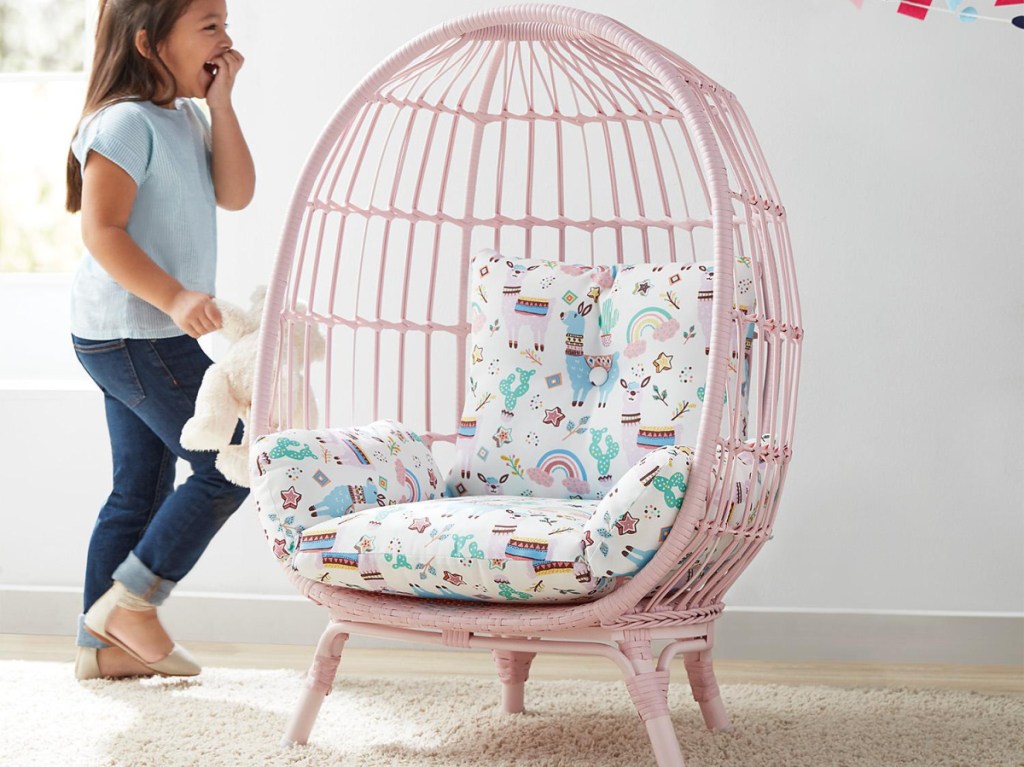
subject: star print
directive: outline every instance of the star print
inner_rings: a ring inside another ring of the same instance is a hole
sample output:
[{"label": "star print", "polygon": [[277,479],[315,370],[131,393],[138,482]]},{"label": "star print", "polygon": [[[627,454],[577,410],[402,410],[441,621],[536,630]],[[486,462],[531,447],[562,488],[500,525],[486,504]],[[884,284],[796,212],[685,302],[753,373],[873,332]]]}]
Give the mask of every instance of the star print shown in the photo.
[{"label": "star print", "polygon": [[634,518],[627,512],[614,524],[620,535],[631,534],[636,533],[636,526],[639,520],[638,518]]},{"label": "star print", "polygon": [[666,355],[663,351],[658,358],[654,360],[655,371],[659,373],[661,372],[672,369],[672,364],[673,355]]},{"label": "star print", "polygon": [[445,569],[443,580],[444,580],[456,586],[463,585],[465,581],[463,577],[458,574],[454,574],[446,570]]},{"label": "star print", "polygon": [[599,299],[601,292],[601,288],[598,286],[594,286],[588,293],[588,297],[595,301]]},{"label": "star print", "polygon": [[646,296],[648,291],[651,286],[649,282],[645,280],[645,281],[636,284],[633,291],[634,295],[639,293],[640,294]]},{"label": "star print", "polygon": [[510,430],[504,427],[500,427],[493,436],[492,438],[495,442],[498,448],[505,444],[512,443]]},{"label": "star print", "polygon": [[422,518],[414,518],[408,529],[413,530],[419,533],[423,533],[426,528],[431,525],[429,518],[424,517]]},{"label": "star print", "polygon": [[298,503],[301,500],[302,496],[293,486],[286,491],[281,491],[281,496],[284,501],[283,509],[297,509]]},{"label": "star print", "polygon": [[472,361],[474,364],[479,363],[483,361],[483,354],[481,346],[474,346],[472,353]]},{"label": "star print", "polygon": [[552,425],[556,427],[560,426],[561,421],[565,418],[565,414],[562,412],[560,407],[557,406],[553,409],[545,409],[546,416],[543,420],[544,423]]}]

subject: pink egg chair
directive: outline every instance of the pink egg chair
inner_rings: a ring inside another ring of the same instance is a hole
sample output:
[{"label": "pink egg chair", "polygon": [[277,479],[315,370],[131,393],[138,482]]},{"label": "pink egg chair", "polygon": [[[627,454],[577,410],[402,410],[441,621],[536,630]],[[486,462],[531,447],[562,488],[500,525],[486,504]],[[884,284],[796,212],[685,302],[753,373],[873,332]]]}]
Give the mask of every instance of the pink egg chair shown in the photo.
[{"label": "pink egg chair", "polygon": [[[703,332],[699,421],[693,421],[684,499],[659,545],[633,574],[604,580],[601,592],[551,603],[447,599],[353,588],[305,575],[282,553],[283,537],[273,542],[286,573],[302,593],[328,611],[330,621],[317,647],[307,685],[284,739],[289,745],[306,743],[350,633],[492,651],[502,681],[504,710],[521,713],[530,663],[537,651],[602,656],[617,664],[650,738],[658,766],[684,764],[667,703],[670,662],[681,653],[694,697],[710,730],[732,729],[711,667],[714,630],[727,590],[770,537],[791,454],[803,330],[785,209],[744,112],[734,95],[675,54],[613,19],[578,9],[551,5],[519,5],[472,14],[429,30],[384,61],[345,98],[308,157],[290,205],[264,308],[250,428],[257,443],[284,429],[339,429],[381,418],[395,419],[418,434],[443,468],[450,467],[477,360],[471,353],[474,325],[471,262],[481,247],[504,256],[607,268],[708,263],[697,320],[669,342],[681,344]],[[623,358],[621,385],[610,392],[608,412],[622,412],[630,392]],[[269,454],[253,446],[253,486]],[[322,362],[307,352],[315,336],[327,339]],[[295,328],[303,331],[307,349],[294,349]],[[665,354],[657,371],[668,371],[674,354]]]}]

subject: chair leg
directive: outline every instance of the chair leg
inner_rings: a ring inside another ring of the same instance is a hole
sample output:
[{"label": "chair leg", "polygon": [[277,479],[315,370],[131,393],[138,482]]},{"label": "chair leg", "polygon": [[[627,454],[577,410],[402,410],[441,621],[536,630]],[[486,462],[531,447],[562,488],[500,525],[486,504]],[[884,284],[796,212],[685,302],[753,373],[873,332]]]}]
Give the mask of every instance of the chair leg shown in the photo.
[{"label": "chair leg", "polygon": [[299,700],[281,743],[285,747],[306,744],[325,697],[330,693],[344,645],[349,635],[342,632],[335,624],[330,623],[319,641],[315,655],[305,681],[306,688]]},{"label": "chair leg", "polygon": [[698,703],[707,727],[711,732],[732,732],[733,726],[724,706],[713,670],[713,664],[710,651],[684,653],[684,661],[693,696]]},{"label": "chair leg", "polygon": [[497,665],[500,679],[503,685],[503,694],[502,698],[503,710],[510,714],[520,714],[524,712],[524,697],[525,683],[528,679],[530,666],[536,653],[501,650],[492,650],[492,654]]},{"label": "chair leg", "polygon": [[667,699],[669,679],[669,671],[658,671],[654,662],[648,632],[631,632],[634,636],[618,643],[619,648],[631,662],[636,672],[634,676],[624,679],[627,689],[647,730],[658,767],[684,767],[684,758],[672,723]]}]

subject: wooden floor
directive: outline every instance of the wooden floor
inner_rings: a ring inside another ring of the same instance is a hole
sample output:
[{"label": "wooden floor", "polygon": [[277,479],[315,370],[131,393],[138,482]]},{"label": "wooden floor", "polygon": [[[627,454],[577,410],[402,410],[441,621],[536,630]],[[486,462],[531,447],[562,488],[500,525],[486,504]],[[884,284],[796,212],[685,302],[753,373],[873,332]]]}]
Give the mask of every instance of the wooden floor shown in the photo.
[{"label": "wooden floor", "polygon": [[[987,694],[1024,695],[1024,668],[1016,666],[918,665],[896,665],[855,663],[796,663],[748,662],[717,660],[715,666],[719,682],[725,684],[747,683],[838,686],[843,687],[960,689]],[[496,673],[489,653],[478,651],[429,651],[347,648],[344,652],[340,673],[381,676],[406,675],[460,674],[493,677]],[[187,646],[202,664],[213,667],[306,669],[314,648],[304,646],[208,643],[190,642]],[[611,663],[602,659],[573,656],[540,654],[531,668],[531,679],[584,679],[612,681],[620,678],[618,669]],[[0,660],[72,661],[75,651],[73,638],[67,637],[9,634],[0,634]],[[672,668],[673,679],[685,679],[682,659],[677,659]]]}]

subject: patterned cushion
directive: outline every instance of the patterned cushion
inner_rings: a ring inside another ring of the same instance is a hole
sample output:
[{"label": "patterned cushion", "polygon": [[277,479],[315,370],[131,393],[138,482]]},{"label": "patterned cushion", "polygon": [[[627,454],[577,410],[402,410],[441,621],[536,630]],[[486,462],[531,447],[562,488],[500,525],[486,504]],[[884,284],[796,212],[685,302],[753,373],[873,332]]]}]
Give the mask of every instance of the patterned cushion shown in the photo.
[{"label": "patterned cushion", "polygon": [[[429,452],[417,436],[394,422],[382,421],[363,428],[342,430],[291,430],[262,437],[254,445],[253,456],[260,474],[253,485],[260,516],[275,553],[306,577],[347,587],[411,595],[493,601],[578,601],[600,596],[643,568],[669,533],[685,496],[691,453],[687,447],[661,447],[642,457],[601,501],[492,496],[436,499],[437,469]],[[744,521],[737,512],[749,491],[753,456],[742,452],[730,485],[730,512],[726,523],[738,528]],[[727,539],[696,561],[683,563],[684,568],[706,567],[729,552]],[[763,471],[758,472],[754,493],[762,493]],[[715,509],[722,486],[716,486]]]},{"label": "patterned cushion", "polygon": [[[550,261],[512,261],[493,251],[482,251],[472,261],[472,339],[467,398],[457,441],[458,460],[442,494],[433,457],[418,436],[396,423],[384,420],[359,429],[282,432],[262,437],[252,447],[258,477],[253,486],[260,516],[275,552],[305,577],[353,588],[419,596],[494,601],[574,602],[603,595],[644,566],[667,536],[682,504],[703,401],[711,317],[711,264],[576,266]],[[752,465],[733,477],[738,498],[747,492]],[[740,309],[753,308],[749,278],[736,295]],[[721,546],[685,568],[701,567],[730,552]],[[729,393],[734,391],[740,363],[730,369]],[[755,487],[762,493],[760,470]]]},{"label": "patterned cushion", "polygon": [[278,559],[289,559],[295,551],[299,535],[307,528],[360,509],[435,498],[442,494],[439,482],[440,472],[430,451],[417,435],[394,421],[379,421],[365,427],[335,430],[288,430],[262,436],[253,443],[250,454],[258,475],[253,482],[252,489],[264,530]]},{"label": "patterned cushion", "polygon": [[689,263],[612,266],[575,266],[552,261],[512,261],[490,249],[476,254],[471,263],[472,335],[467,396],[457,438],[458,461],[447,481],[450,495],[482,495],[492,492],[560,498],[600,499],[642,457],[659,446],[695,444],[703,397],[711,319],[711,264]]},{"label": "patterned cushion", "polygon": [[[754,455],[749,452],[738,452],[734,458],[735,463],[728,486],[716,482],[719,466],[712,467],[713,496],[709,508],[713,514],[718,514],[724,490],[728,493],[722,526],[737,529],[751,525],[754,520],[752,515],[744,517],[743,513],[749,495],[753,494],[750,509],[769,503],[768,490],[764,485],[766,464],[763,459],[757,461],[757,471],[754,477]],[[685,571],[685,576],[673,586],[672,591],[687,587],[690,581],[714,567],[722,567],[741,552],[737,539],[732,536],[721,536],[713,548],[704,548],[695,559],[690,555],[685,556],[679,565],[662,579],[662,583],[669,581],[681,570]],[[642,552],[634,541],[631,550],[627,544],[622,549],[622,557],[640,562],[648,562],[657,549]],[[604,574],[628,574],[628,567],[616,562],[614,546],[616,542],[612,540],[607,561],[614,564],[604,570]],[[597,553],[592,550],[587,555],[595,573],[601,573],[604,566]],[[598,508],[595,517],[607,518]],[[753,447],[753,441],[747,441],[748,446]],[[754,490],[749,487],[754,478]],[[720,458],[721,450],[719,446],[718,453]]]},{"label": "patterned cushion", "polygon": [[657,449],[645,456],[624,475],[608,495],[602,499],[585,527],[586,556],[593,572],[605,576],[626,576],[635,574],[652,558],[669,533],[685,496],[692,452],[689,448],[671,446]]},{"label": "patterned cushion", "polygon": [[351,588],[428,597],[489,601],[563,602],[592,598],[611,590],[617,584],[613,578],[594,578],[583,554],[583,532],[598,502],[494,496],[447,498],[358,511],[314,526],[302,532],[293,566],[304,577]]}]

